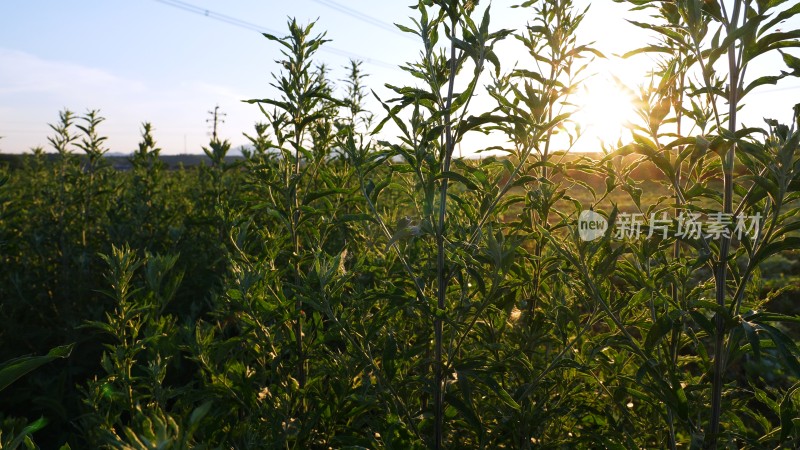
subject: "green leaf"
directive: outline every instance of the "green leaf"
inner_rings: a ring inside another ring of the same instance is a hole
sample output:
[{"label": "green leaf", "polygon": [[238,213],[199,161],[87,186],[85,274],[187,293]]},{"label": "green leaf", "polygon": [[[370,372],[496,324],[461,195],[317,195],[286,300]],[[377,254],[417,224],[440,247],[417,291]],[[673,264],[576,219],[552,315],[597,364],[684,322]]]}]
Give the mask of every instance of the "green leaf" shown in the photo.
[{"label": "green leaf", "polygon": [[770,20],[764,24],[759,33],[762,34],[783,21],[792,18],[800,13],[800,3],[798,3],[780,12],[776,15]]},{"label": "green leaf", "polygon": [[742,93],[742,97],[746,95],[751,91],[757,87],[764,85],[775,85],[783,78],[790,74],[786,72],[782,72],[782,75],[772,76],[764,76],[760,77],[753,81],[749,83]]},{"label": "green leaf", "polygon": [[632,56],[643,53],[672,53],[673,50],[671,48],[664,46],[650,45],[627,52],[621,56],[624,60]]},{"label": "green leaf", "polygon": [[291,108],[289,104],[285,102],[278,101],[270,99],[251,99],[242,101],[251,104],[268,104],[279,107],[285,111],[289,111]]},{"label": "green leaf", "polygon": [[42,417],[37,420],[29,424],[23,428],[17,436],[10,442],[8,444],[7,448],[11,450],[16,449],[21,443],[25,442],[27,448],[39,448],[37,447],[31,447],[30,442],[31,442],[29,436],[33,433],[41,429],[46,426],[48,422],[46,418]]},{"label": "green leaf", "polygon": [[416,35],[419,36],[419,32],[408,27],[397,23],[394,23],[395,26],[402,31],[407,33],[411,33]]},{"label": "green leaf", "polygon": [[750,322],[757,323],[780,322],[785,322],[800,323],[800,316],[790,316],[778,313],[768,312],[759,312],[752,315],[747,316],[746,319]]},{"label": "green leaf", "polygon": [[652,325],[648,331],[644,345],[645,350],[649,353],[651,353],[653,349],[663,338],[666,335],[673,329],[674,323],[670,316],[665,314],[659,317]]},{"label": "green leaf", "polygon": [[509,121],[504,117],[487,113],[479,116],[470,116],[458,123],[457,131],[458,135],[457,138],[469,131],[477,129],[477,131],[482,131],[481,126],[488,124],[497,124]]},{"label": "green leaf", "polygon": [[454,180],[462,183],[468,188],[472,190],[478,190],[478,186],[474,184],[474,182],[470,180],[466,177],[456,172],[448,171],[446,172],[442,172],[433,179],[445,179]]},{"label": "green leaf", "polygon": [[714,334],[714,326],[712,322],[700,311],[691,311],[689,314],[700,327],[703,330],[710,336]]},{"label": "green leaf", "polygon": [[502,401],[515,410],[520,410],[520,406],[511,396],[507,391],[498,384],[496,387],[496,392],[500,397]]},{"label": "green leaf", "polygon": [[213,403],[210,399],[203,403],[203,404],[196,408],[194,410],[191,414],[189,421],[189,427],[193,428],[198,425],[201,420],[208,414]]},{"label": "green leaf", "polygon": [[312,192],[309,193],[304,197],[303,204],[307,204],[313,202],[313,201],[330,195],[346,193],[348,191],[345,189],[327,189],[329,190],[324,190]]},{"label": "green leaf", "polygon": [[779,354],[786,364],[788,369],[796,376],[800,376],[800,362],[798,362],[797,356],[799,352],[797,347],[793,340],[784,333],[776,328],[766,324],[762,324],[761,327],[775,344]]},{"label": "green leaf", "polygon": [[377,223],[377,220],[371,215],[363,213],[359,213],[357,214],[345,214],[337,217],[337,223],[356,222],[363,221],[368,222]]},{"label": "green leaf", "polygon": [[794,426],[794,421],[800,414],[792,398],[794,394],[800,387],[800,383],[797,383],[787,391],[780,405],[780,414],[781,428],[780,441],[783,443],[792,435]]},{"label": "green leaf", "polygon": [[637,143],[635,144],[629,144],[630,148],[635,152],[648,157],[665,176],[670,180],[674,179],[674,170],[667,158],[660,153],[654,143],[649,138],[636,134],[633,136]]},{"label": "green leaf", "polygon": [[[446,395],[446,403],[453,406],[457,410],[458,410],[467,422],[474,430],[478,430],[482,428],[482,424],[471,405],[466,401],[462,401],[458,396],[448,393]],[[460,382],[460,375],[459,380]]]},{"label": "green leaf", "polygon": [[754,255],[752,264],[758,264],[768,257],[785,250],[796,249],[800,249],[800,236],[788,236],[779,241],[769,243],[758,250],[756,254]]},{"label": "green leaf", "polygon": [[792,75],[796,76],[800,76],[800,59],[788,53],[779,50],[783,58],[784,63],[793,70]]},{"label": "green leaf", "polygon": [[12,383],[24,375],[47,363],[60,358],[67,358],[70,354],[73,348],[74,344],[62,346],[54,348],[45,356],[29,356],[12,359],[0,365],[0,392]]},{"label": "green leaf", "polygon": [[673,43],[681,47],[685,48],[687,47],[684,41],[684,36],[680,33],[669,27],[655,25],[648,23],[635,21],[625,19],[630,23],[638,27],[654,31],[662,35],[667,38]]},{"label": "green leaf", "polygon": [[741,324],[754,355],[756,361],[759,361],[761,357],[760,346],[760,339],[758,335],[757,336],[757,331],[754,326],[745,320],[742,320]]},{"label": "green leaf", "polygon": [[737,41],[742,40],[746,42],[754,37],[756,31],[761,22],[764,18],[764,16],[754,16],[748,20],[745,24],[737,28],[726,36],[719,48],[714,49],[718,51],[712,51],[708,59],[708,67],[712,67],[718,58],[728,50],[729,46]]}]

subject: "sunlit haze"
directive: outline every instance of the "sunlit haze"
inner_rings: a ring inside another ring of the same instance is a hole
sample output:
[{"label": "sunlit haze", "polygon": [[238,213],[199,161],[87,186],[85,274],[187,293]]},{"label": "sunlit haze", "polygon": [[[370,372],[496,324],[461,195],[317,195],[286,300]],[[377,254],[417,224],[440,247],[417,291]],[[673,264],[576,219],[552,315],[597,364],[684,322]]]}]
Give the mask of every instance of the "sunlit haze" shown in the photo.
[{"label": "sunlit haze", "polygon": [[[420,46],[413,38],[392,28],[391,22],[410,24],[410,2],[354,0],[331,2],[319,0],[277,1],[232,0],[228,2],[155,0],[130,2],[41,0],[36,2],[10,1],[0,3],[0,137],[0,151],[18,154],[38,145],[47,148],[48,124],[56,122],[60,110],[67,108],[79,114],[97,108],[107,120],[99,130],[109,137],[108,146],[115,153],[130,153],[136,146],[142,121],[153,122],[155,138],[165,153],[198,153],[209,140],[208,112],[217,104],[226,115],[220,129],[220,137],[230,140],[235,148],[247,142],[242,133],[251,132],[254,123],[262,119],[258,108],[240,100],[273,96],[270,73],[277,72],[278,46],[260,36],[256,30],[285,34],[287,17],[295,17],[302,22],[318,19],[316,29],[332,40],[317,57],[332,70],[332,80],[345,78],[344,67],[350,58],[364,59],[368,86],[384,98],[391,96],[384,83],[398,84],[415,82],[397,66],[418,56]],[[586,132],[576,150],[596,151],[598,139],[615,140],[630,114],[630,101],[611,80],[611,74],[633,85],[640,83],[651,62],[646,55],[623,63],[613,56],[645,44],[647,36],[621,18],[626,7],[607,1],[593,3],[580,35],[583,42],[597,41],[595,45],[611,59],[591,68],[597,74],[573,100],[582,110],[576,117]],[[788,80],[780,85],[766,87],[750,99],[752,115],[742,118],[758,126],[762,116],[787,120],[800,88],[798,81]],[[533,13],[509,8],[518,1],[494,1],[493,27],[522,29]],[[510,39],[498,50],[507,71],[516,61],[515,40]],[[768,71],[785,68],[779,58],[758,62]],[[465,142],[465,147],[479,147],[487,141],[483,138]],[[379,115],[380,107],[372,97],[367,106]],[[488,107],[485,102],[475,101],[474,108]],[[579,0],[576,5],[583,8],[590,2]],[[757,67],[747,75],[757,76]]]}]

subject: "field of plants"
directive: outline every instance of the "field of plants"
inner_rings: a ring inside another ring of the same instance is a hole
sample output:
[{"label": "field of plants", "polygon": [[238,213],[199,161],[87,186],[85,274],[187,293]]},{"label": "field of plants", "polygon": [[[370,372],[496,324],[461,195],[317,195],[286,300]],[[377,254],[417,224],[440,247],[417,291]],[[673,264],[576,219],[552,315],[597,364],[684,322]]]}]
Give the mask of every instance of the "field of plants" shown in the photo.
[{"label": "field of plants", "polygon": [[[48,139],[52,154],[40,148],[0,166],[0,449],[265,449],[788,448],[800,448],[800,149],[800,104],[787,125],[767,117],[762,127],[741,128],[737,117],[751,91],[800,74],[800,59],[790,54],[800,35],[784,23],[800,13],[800,4],[778,0],[628,1],[631,7],[649,11],[654,41],[630,53],[651,52],[654,65],[650,83],[636,89],[638,118],[626,140],[592,155],[569,152],[580,139],[571,99],[593,59],[604,56],[578,37],[584,13],[567,0],[532,0],[519,5],[530,25],[522,30],[493,29],[490,8],[471,0],[419,0],[404,30],[419,39],[420,58],[402,67],[416,79],[415,86],[389,86],[395,97],[382,99],[383,111],[365,111],[368,78],[357,61],[338,89],[313,58],[326,39],[314,25],[289,21],[286,37],[264,35],[284,52],[273,75],[279,97],[248,100],[265,115],[247,136],[252,144],[240,160],[229,159],[230,142],[214,137],[204,149],[210,163],[171,171],[162,161],[152,125],[145,123],[128,171],[109,165],[100,111],[61,112]],[[471,159],[453,157],[456,147],[481,132],[493,137],[492,153]],[[779,54],[786,68],[752,79],[746,68],[765,54]],[[507,64],[494,53],[499,41],[515,41],[530,59]],[[590,210],[609,226],[587,240],[580,217]],[[695,234],[682,232],[687,217],[703,217],[708,227]],[[479,92],[493,101],[488,110],[477,110],[472,101]],[[631,214],[641,219],[632,233]]]}]

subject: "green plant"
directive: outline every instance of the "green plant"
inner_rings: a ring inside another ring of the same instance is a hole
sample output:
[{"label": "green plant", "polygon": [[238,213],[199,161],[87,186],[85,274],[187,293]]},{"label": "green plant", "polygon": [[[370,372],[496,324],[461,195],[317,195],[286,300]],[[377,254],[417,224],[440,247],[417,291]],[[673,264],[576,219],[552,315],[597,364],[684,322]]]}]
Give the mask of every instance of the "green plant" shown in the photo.
[{"label": "green plant", "polygon": [[[282,173],[281,185],[271,197],[276,201],[273,211],[279,215],[290,239],[288,264],[291,289],[297,289],[305,265],[303,248],[309,248],[309,243],[304,242],[308,232],[302,228],[314,217],[319,217],[319,211],[312,215],[304,214],[309,203],[315,199],[336,192],[335,190],[314,192],[315,176],[327,156],[329,145],[317,126],[326,123],[329,111],[337,102],[332,98],[322,68],[316,75],[311,68],[313,54],[326,42],[324,35],[312,36],[313,23],[303,26],[292,20],[288,23],[290,35],[282,39],[264,32],[266,38],[282,45],[281,51],[286,59],[280,61],[286,73],[275,77],[275,86],[283,97],[279,100],[267,99],[247,100],[258,105],[269,120],[276,135],[277,147],[281,154],[279,169]],[[295,304],[294,334],[297,363],[297,381],[301,389],[305,387],[307,375],[303,341],[303,299],[296,293],[290,293],[289,297],[296,297]],[[263,108],[263,104],[271,105],[281,111],[271,115]],[[302,192],[307,186],[311,187],[308,192]]]},{"label": "green plant", "polygon": [[[694,1],[658,5],[647,2],[632,2],[639,7],[654,10],[656,21],[634,23],[659,35],[659,44],[635,50],[664,55],[658,86],[642,97],[644,125],[634,128],[633,142],[622,151],[641,154],[661,169],[666,183],[672,187],[678,211],[698,211],[728,219],[728,231],[713,238],[674,241],[674,258],[691,271],[676,267],[670,270],[679,275],[673,283],[672,304],[664,311],[671,319],[655,316],[652,331],[671,338],[664,350],[671,355],[668,367],[678,364],[682,332],[695,336],[694,351],[706,343],[705,335],[713,340],[713,365],[705,365],[705,375],[690,386],[694,392],[709,388],[710,397],[690,397],[690,401],[709,402],[708,427],[703,427],[694,417],[689,423],[693,442],[705,439],[705,446],[716,448],[721,439],[754,443],[756,436],[736,429],[739,423],[723,406],[726,397],[732,406],[757,376],[739,387],[725,379],[730,367],[751,353],[758,360],[763,340],[768,339],[796,378],[797,348],[776,324],[795,318],[759,313],[762,303],[752,291],[751,276],[760,261],[774,253],[798,244],[788,234],[796,227],[788,218],[796,214],[797,156],[794,127],[767,120],[769,128],[741,127],[738,113],[750,91],[796,73],[796,59],[780,49],[798,45],[793,40],[795,33],[776,30],[776,24],[799,13],[796,7],[780,9],[780,3],[737,1],[731,3]],[[791,72],[763,76],[747,83],[746,71],[756,57],[780,51]],[[696,290],[680,289],[680,278],[692,278],[692,272],[706,280],[704,289],[713,286],[714,306],[704,302]],[[738,218],[743,215],[765,218],[753,235],[732,237]],[[780,441],[790,440],[792,425],[781,419]],[[722,181],[721,196],[709,189],[710,178]],[[701,315],[703,307],[714,313],[713,330]],[[683,314],[687,305],[701,306],[691,319]],[[700,207],[699,199],[709,199],[721,210]],[[733,181],[735,170],[744,184],[737,186]],[[726,412],[728,428],[723,435],[721,425]],[[745,258],[748,262],[743,268],[732,262]],[[774,437],[767,428],[761,442]],[[668,328],[655,326],[660,322],[673,324]],[[713,280],[705,279],[707,273],[713,273]],[[664,254],[659,259],[671,265]],[[675,435],[670,438],[671,445],[675,448]],[[690,256],[682,253],[687,246]]]},{"label": "green plant", "polygon": [[[37,368],[54,360],[68,358],[74,345],[66,345],[54,348],[44,356],[24,356],[0,363],[0,391],[4,390],[15,381]],[[38,448],[29,436],[46,426],[48,421],[43,417],[27,425],[26,420],[16,420],[5,418],[0,426],[0,448],[14,450],[24,443],[27,448]],[[10,433],[10,436],[3,437],[3,432]]]},{"label": "green plant", "polygon": [[[314,58],[328,39],[291,19],[286,37],[265,36],[284,51],[273,80],[278,96],[254,100],[265,116],[250,135],[244,160],[231,161],[229,143],[214,136],[205,151],[212,164],[170,170],[162,163],[151,125],[144,122],[130,171],[113,171],[104,160],[106,148],[97,111],[77,118],[64,110],[50,137],[54,156],[39,149],[0,168],[0,361],[26,352],[38,355],[63,342],[78,342],[65,363],[41,366],[3,391],[2,445],[54,448],[67,442],[74,448],[704,448],[794,448],[800,438],[798,320],[793,298],[796,274],[770,278],[772,268],[789,269],[798,252],[798,113],[786,124],[768,118],[761,129],[737,121],[752,90],[797,74],[796,31],[774,30],[799,9],[781,2],[629,2],[653,17],[635,24],[652,32],[656,41],[625,56],[647,53],[655,61],[648,82],[628,89],[638,105],[629,136],[593,155],[573,154],[583,140],[576,93],[603,55],[580,39],[586,13],[567,0],[524,1],[514,13],[530,15],[530,24],[519,30],[491,30],[493,9],[477,2],[421,0],[414,5],[413,25],[399,28],[419,38],[420,58],[402,66],[417,84],[391,86],[378,122],[366,108],[366,76],[358,62],[350,62],[341,92]],[[747,82],[749,60],[776,51],[790,69]],[[726,219],[726,208],[745,216],[697,234],[684,232],[691,216]],[[609,222],[606,232],[588,241],[580,225],[586,215]],[[490,136],[476,159],[456,156],[480,133]],[[500,57],[506,49],[527,56],[510,64]]]}]

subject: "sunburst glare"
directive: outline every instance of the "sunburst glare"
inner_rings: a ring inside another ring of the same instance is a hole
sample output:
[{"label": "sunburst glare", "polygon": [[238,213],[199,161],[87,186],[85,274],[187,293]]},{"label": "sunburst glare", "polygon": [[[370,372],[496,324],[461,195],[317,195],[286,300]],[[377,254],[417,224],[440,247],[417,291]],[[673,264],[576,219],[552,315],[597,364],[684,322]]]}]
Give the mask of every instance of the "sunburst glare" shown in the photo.
[{"label": "sunburst glare", "polygon": [[627,124],[636,118],[633,96],[615,80],[610,77],[598,78],[589,79],[570,101],[579,109],[572,118],[582,129],[582,139],[583,143],[580,147],[584,150],[591,151],[600,149],[593,147],[601,143],[608,144],[614,144],[625,135]]}]

